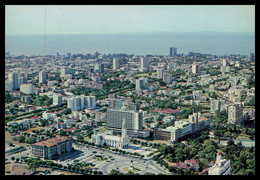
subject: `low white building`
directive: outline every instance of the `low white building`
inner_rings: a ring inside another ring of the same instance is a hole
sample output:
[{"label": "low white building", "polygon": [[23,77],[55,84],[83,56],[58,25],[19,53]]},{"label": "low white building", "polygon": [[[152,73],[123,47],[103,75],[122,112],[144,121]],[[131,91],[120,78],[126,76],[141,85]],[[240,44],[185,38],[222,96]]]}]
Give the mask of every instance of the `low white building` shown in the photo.
[{"label": "low white building", "polygon": [[128,146],[130,141],[128,135],[127,137],[127,133],[125,119],[123,119],[122,128],[122,130],[121,137],[117,136],[110,135],[112,134],[108,132],[106,133],[95,134],[91,136],[91,143],[95,143],[96,145],[100,145],[102,146],[107,145],[105,146],[110,146],[118,148],[123,148]]}]

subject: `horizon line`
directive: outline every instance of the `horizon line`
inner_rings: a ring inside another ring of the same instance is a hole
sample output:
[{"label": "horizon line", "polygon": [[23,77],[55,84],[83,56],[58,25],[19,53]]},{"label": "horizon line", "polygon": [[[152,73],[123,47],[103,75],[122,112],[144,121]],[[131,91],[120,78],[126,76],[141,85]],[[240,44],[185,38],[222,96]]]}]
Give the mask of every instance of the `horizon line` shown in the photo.
[{"label": "horizon line", "polygon": [[[255,31],[150,31],[142,32],[138,31],[136,32],[103,32],[104,33],[100,32],[101,33],[95,32],[77,33],[48,33],[45,35],[76,35],[93,34],[91,35],[98,34],[135,34],[140,33],[138,34],[153,33],[255,33]],[[5,36],[29,35],[44,35],[44,33],[40,34],[5,34]]]}]

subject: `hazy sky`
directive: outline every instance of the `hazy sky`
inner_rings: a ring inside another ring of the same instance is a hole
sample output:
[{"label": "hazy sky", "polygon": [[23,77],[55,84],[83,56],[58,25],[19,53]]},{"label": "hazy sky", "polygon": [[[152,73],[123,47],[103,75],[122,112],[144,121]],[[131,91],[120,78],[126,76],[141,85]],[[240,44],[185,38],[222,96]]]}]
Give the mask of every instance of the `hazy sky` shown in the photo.
[{"label": "hazy sky", "polygon": [[166,31],[179,32],[181,31],[186,32],[211,31],[234,32],[255,32],[255,5],[205,5],[201,6],[197,5],[130,5],[125,6],[115,5],[106,5],[102,6],[98,5],[39,5],[5,5],[5,31],[6,35],[39,34],[44,34],[45,10],[47,6],[46,25],[46,34],[67,34],[90,33],[110,33],[133,32],[162,32]]}]

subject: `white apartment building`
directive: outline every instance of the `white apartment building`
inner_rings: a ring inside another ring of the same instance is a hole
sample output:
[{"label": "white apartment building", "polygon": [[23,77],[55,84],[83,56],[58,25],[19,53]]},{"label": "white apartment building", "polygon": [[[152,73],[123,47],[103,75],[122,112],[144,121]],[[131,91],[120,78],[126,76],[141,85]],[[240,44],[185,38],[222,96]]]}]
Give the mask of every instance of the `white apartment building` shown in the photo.
[{"label": "white apartment building", "polygon": [[193,64],[192,67],[192,73],[194,73],[197,74],[195,73],[199,74],[200,72],[199,65],[197,64]]},{"label": "white apartment building", "polygon": [[176,69],[177,64],[175,63],[170,63],[169,62],[168,67],[169,70]]},{"label": "white apartment building", "polygon": [[109,99],[109,109],[114,109],[118,110],[121,109],[122,105],[122,100],[120,99]]},{"label": "white apartment building", "polygon": [[20,91],[24,93],[25,94],[35,94],[35,86],[31,84],[21,84],[20,87]]},{"label": "white apartment building", "polygon": [[150,64],[149,57],[141,57],[140,62],[140,69],[147,69],[144,71],[149,71],[150,70],[149,66],[150,68]]},{"label": "white apartment building", "polygon": [[68,109],[69,107],[72,111],[77,110],[83,110],[85,108],[94,108],[96,105],[96,97],[94,96],[86,96],[83,95],[74,97],[68,99]]},{"label": "white apartment building", "polygon": [[233,124],[241,125],[243,122],[243,105],[241,104],[235,104],[228,107],[228,123]]},{"label": "white apartment building", "polygon": [[113,68],[114,70],[119,69],[120,65],[119,64],[119,59],[113,58]]},{"label": "white apartment building", "polygon": [[42,70],[42,71],[39,72],[39,83],[43,83],[46,82],[46,72]]},{"label": "white apartment building", "polygon": [[159,79],[163,79],[163,75],[164,69],[161,68],[157,68],[157,78]]},{"label": "white apartment building", "polygon": [[19,88],[18,83],[18,74],[15,72],[10,73],[8,74],[8,78],[9,82],[12,82],[12,89],[10,90],[15,90]]},{"label": "white apartment building", "polygon": [[172,74],[168,73],[169,72],[164,72],[163,75],[163,81],[168,84],[171,84],[172,82]]},{"label": "white apartment building", "polygon": [[67,67],[63,67],[62,69],[61,67],[61,77],[63,77],[67,74],[73,74],[73,69]]},{"label": "white apartment building", "polygon": [[62,95],[58,94],[54,93],[56,94],[53,94],[53,105],[61,105],[62,103]]},{"label": "white apartment building", "polygon": [[211,175],[230,175],[230,160],[227,161],[226,159],[222,159],[222,152],[218,152],[217,155],[215,164],[210,168],[208,172],[210,176]]}]

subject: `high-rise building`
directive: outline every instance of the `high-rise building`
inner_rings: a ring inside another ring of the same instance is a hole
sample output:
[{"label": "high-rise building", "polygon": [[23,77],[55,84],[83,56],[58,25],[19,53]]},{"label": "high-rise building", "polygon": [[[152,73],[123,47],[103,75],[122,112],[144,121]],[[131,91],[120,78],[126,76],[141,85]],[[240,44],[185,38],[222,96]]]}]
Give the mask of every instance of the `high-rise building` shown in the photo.
[{"label": "high-rise building", "polygon": [[24,93],[25,94],[35,94],[35,86],[31,84],[21,84],[20,87],[20,91]]},{"label": "high-rise building", "polygon": [[161,68],[157,68],[157,78],[159,79],[163,79],[163,75],[164,69]]},{"label": "high-rise building", "polygon": [[5,83],[5,91],[12,91],[13,89],[13,82],[9,80],[6,80]]},{"label": "high-rise building", "polygon": [[201,73],[200,72],[199,65],[197,64],[193,64],[192,67],[192,73],[197,74]]},{"label": "high-rise building", "polygon": [[62,95],[58,94],[54,93],[56,94],[53,94],[53,105],[61,105],[62,103]]},{"label": "high-rise building", "polygon": [[134,103],[128,102],[127,105],[127,110],[131,110],[138,111],[139,109],[139,104],[138,103]]},{"label": "high-rise building", "polygon": [[226,110],[227,110],[227,105],[225,101],[218,100],[210,99],[210,111],[213,112],[217,110],[219,111]]},{"label": "high-rise building", "polygon": [[177,54],[177,47],[170,47],[169,57],[170,55],[170,57],[178,55]]},{"label": "high-rise building", "polygon": [[248,57],[247,56],[247,61],[251,62],[252,60],[253,62],[254,54],[255,53],[250,53]]},{"label": "high-rise building", "polygon": [[46,82],[46,72],[43,70],[39,72],[39,83],[43,83]]},{"label": "high-rise building", "polygon": [[144,71],[149,71],[150,69],[150,64],[149,57],[141,57],[140,62],[140,69],[142,69]]},{"label": "high-rise building", "polygon": [[82,96],[71,97],[73,98],[68,99],[68,109],[69,107],[72,111],[77,110],[83,110],[85,108],[94,108],[96,105],[96,97],[94,96],[88,96],[80,95]]},{"label": "high-rise building", "polygon": [[235,104],[228,107],[228,123],[233,124],[242,125],[243,121],[242,123],[243,119],[243,108],[242,104]]},{"label": "high-rise building", "polygon": [[119,64],[119,59],[113,58],[113,68],[114,70],[119,69],[120,65]]},{"label": "high-rise building", "polygon": [[138,111],[136,111],[130,110],[132,111],[126,110],[122,110],[108,109],[107,112],[107,129],[109,130],[117,129],[121,129],[122,125],[123,118],[127,119],[126,120],[126,128],[129,130],[142,130],[143,121],[142,112]]},{"label": "high-rise building", "polygon": [[222,61],[222,66],[227,66],[228,64],[227,65],[227,61],[228,60],[224,59]]},{"label": "high-rise building", "polygon": [[12,90],[15,90],[19,88],[18,83],[18,74],[15,72],[11,73],[9,73],[8,76],[8,80],[12,82]]},{"label": "high-rise building", "polygon": [[230,160],[227,161],[226,159],[222,159],[222,153],[221,151],[217,153],[216,161],[214,165],[209,169],[208,174],[211,175],[230,175]]},{"label": "high-rise building", "polygon": [[10,51],[5,51],[5,55],[10,55]]},{"label": "high-rise building", "polygon": [[169,72],[164,72],[163,75],[163,81],[168,84],[171,84],[172,82],[172,74],[168,73]]},{"label": "high-rise building", "polygon": [[141,79],[137,79],[135,80],[136,90],[140,90],[144,88],[145,84],[145,80],[143,78]]},{"label": "high-rise building", "polygon": [[67,67],[63,67],[62,69],[61,67],[61,77],[63,77],[67,74],[73,74],[73,69]]},{"label": "high-rise building", "polygon": [[168,68],[169,70],[176,69],[177,64],[176,63],[172,63],[172,62],[168,64]]},{"label": "high-rise building", "polygon": [[109,99],[109,109],[114,109],[118,110],[121,109],[122,105],[122,100],[120,99]]},{"label": "high-rise building", "polygon": [[104,64],[102,63],[100,64],[96,64],[95,67],[95,72],[99,73],[103,73],[104,71]]}]

